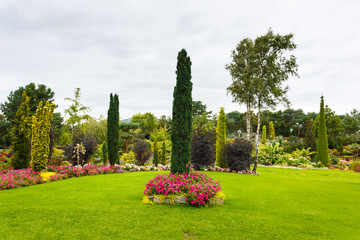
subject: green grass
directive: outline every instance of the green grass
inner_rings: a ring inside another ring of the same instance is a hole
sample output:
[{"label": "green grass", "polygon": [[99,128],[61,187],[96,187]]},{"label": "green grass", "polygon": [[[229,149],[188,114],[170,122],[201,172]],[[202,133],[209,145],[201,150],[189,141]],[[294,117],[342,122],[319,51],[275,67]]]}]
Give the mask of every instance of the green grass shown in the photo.
[{"label": "green grass", "polygon": [[141,172],[83,177],[70,179],[46,184],[4,191],[0,191],[0,239],[183,239],[187,237],[194,239],[359,239],[360,231],[358,226],[360,217],[360,174],[339,171],[323,170],[306,170],[259,168],[260,176],[211,172],[207,173],[214,179],[220,181],[227,198],[223,206],[213,206],[205,208],[197,208],[186,206],[151,205],[142,203],[144,184],[157,174],[156,172]]}]

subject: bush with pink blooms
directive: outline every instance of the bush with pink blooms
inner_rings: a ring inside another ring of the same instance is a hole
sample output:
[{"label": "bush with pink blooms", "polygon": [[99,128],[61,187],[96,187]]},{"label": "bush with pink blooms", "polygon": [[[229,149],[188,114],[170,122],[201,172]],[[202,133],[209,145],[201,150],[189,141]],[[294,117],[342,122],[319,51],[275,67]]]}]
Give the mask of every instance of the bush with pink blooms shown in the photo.
[{"label": "bush with pink blooms", "polygon": [[209,177],[207,174],[194,171],[190,171],[189,173],[179,174],[180,173],[174,174],[166,174],[158,175],[152,179],[146,184],[146,188],[144,192],[145,195],[150,196],[162,195],[166,196],[173,195],[181,195],[185,196],[185,201],[191,205],[199,207],[207,205],[211,199],[215,198],[217,193],[221,190],[220,184]]},{"label": "bush with pink blooms", "polygon": [[41,177],[38,172],[34,172],[31,168],[27,168],[29,169],[17,170],[0,171],[0,190],[2,190],[20,187],[33,185],[43,183],[43,179]]}]

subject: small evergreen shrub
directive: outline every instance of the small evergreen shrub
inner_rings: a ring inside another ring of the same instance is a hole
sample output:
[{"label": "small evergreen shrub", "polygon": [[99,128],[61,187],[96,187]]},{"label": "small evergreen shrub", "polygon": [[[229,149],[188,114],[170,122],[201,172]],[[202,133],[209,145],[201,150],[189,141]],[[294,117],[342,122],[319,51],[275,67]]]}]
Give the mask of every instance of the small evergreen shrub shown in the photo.
[{"label": "small evergreen shrub", "polygon": [[138,139],[135,143],[132,149],[136,156],[136,164],[140,166],[142,166],[149,160],[152,155],[151,147],[149,143],[145,140],[142,140]]},{"label": "small evergreen shrub", "polygon": [[246,171],[250,170],[251,156],[252,151],[254,147],[250,141],[241,138],[237,138],[239,139],[236,139],[232,142],[227,142],[225,145],[225,156],[227,163],[227,164],[231,171],[241,171],[245,170]]},{"label": "small evergreen shrub", "polygon": [[134,164],[136,160],[136,154],[132,151],[127,152],[129,153],[123,153],[120,158],[120,160],[121,160],[123,164]]}]

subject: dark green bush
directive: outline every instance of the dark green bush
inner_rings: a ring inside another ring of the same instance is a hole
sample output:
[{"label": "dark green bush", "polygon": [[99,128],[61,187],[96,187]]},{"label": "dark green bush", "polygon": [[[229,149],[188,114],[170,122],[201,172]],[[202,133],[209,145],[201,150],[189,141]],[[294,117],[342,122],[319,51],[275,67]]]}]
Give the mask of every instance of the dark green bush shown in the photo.
[{"label": "dark green bush", "polygon": [[300,142],[282,142],[281,147],[282,147],[284,152],[287,153],[291,153],[297,149],[302,149],[304,148],[303,143],[299,141]]},{"label": "dark green bush", "polygon": [[230,170],[241,171],[245,170],[246,171],[250,170],[251,156],[252,151],[254,147],[250,141],[241,138],[237,138],[232,142],[227,142],[225,145],[225,158],[230,169]]},{"label": "dark green bush", "polygon": [[143,140],[137,139],[132,147],[132,151],[135,153],[136,157],[136,165],[141,166],[142,166],[149,160],[152,155],[152,153],[150,143],[149,143],[145,140]]}]

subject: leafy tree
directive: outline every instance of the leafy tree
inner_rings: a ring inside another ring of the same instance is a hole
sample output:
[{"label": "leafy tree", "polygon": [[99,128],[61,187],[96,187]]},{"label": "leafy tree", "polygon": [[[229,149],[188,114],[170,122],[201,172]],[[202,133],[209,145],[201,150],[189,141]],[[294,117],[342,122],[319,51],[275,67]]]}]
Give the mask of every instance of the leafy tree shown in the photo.
[{"label": "leafy tree", "polygon": [[23,87],[19,87],[16,91],[11,91],[6,101],[2,104],[0,104],[0,109],[4,115],[6,120],[13,124],[15,120],[17,111],[21,103],[23,91],[25,91],[27,95],[30,99],[29,101],[30,115],[34,114],[40,102],[45,102],[54,103],[54,97],[55,93],[49,88],[45,85],[41,84],[35,85],[35,83],[31,83]]},{"label": "leafy tree", "polygon": [[119,119],[120,121],[119,112],[119,102],[118,95],[114,93],[114,97],[111,93],[110,96],[110,103],[108,112],[107,125],[107,132],[108,154],[108,158],[111,165],[118,164],[119,164]]},{"label": "leafy tree", "polygon": [[53,113],[53,118],[51,122],[51,128],[52,128],[54,132],[55,142],[58,142],[61,134],[62,132],[63,122],[63,118],[61,117],[61,113],[57,112],[55,113]]},{"label": "leafy tree", "polygon": [[162,128],[166,128],[169,132],[171,129],[171,124],[172,120],[171,117],[168,116],[168,118],[166,115],[162,115],[158,121],[159,127]]},{"label": "leafy tree", "polygon": [[245,39],[238,45],[237,52],[233,52],[233,63],[227,66],[233,79],[233,84],[227,89],[238,102],[247,104],[247,112],[248,116],[252,105],[257,108],[257,122],[255,159],[253,171],[256,172],[258,160],[258,152],[261,115],[261,110],[268,107],[274,108],[278,102],[290,103],[286,96],[289,87],[282,88],[282,83],[288,79],[290,75],[297,76],[297,66],[296,59],[293,55],[289,55],[285,52],[294,50],[297,47],[293,41],[293,34],[283,35],[275,35],[270,28],[267,34],[259,37],[254,40],[249,39]]},{"label": "leafy tree", "polygon": [[313,121],[309,118],[308,118],[305,123],[305,129],[304,146],[306,148],[310,148],[310,151],[314,152],[317,149],[316,144],[315,128],[313,124]]},{"label": "leafy tree", "polygon": [[355,109],[353,109],[350,114],[346,114],[342,119],[342,123],[346,134],[354,134],[359,132],[360,128],[360,113]]},{"label": "leafy tree", "polygon": [[189,164],[191,160],[191,151],[192,129],[192,94],[191,71],[191,60],[184,48],[178,53],[177,62],[177,72],[176,70],[177,77],[173,95],[174,96],[172,114],[171,140],[172,142],[171,171],[173,173],[180,173],[189,172]]},{"label": "leafy tree", "polygon": [[226,128],[225,117],[224,108],[222,107],[221,106],[220,110],[217,123],[216,132],[216,165],[222,168],[227,167],[226,161],[225,159],[224,148],[226,141]]},{"label": "leafy tree", "polygon": [[262,144],[266,144],[266,125],[263,126],[262,135],[262,141],[261,139]]},{"label": "leafy tree", "polygon": [[104,164],[106,165],[108,162],[108,150],[106,141],[104,141],[102,145],[102,159]]},{"label": "leafy tree", "polygon": [[136,157],[136,164],[142,166],[149,160],[152,155],[150,143],[145,140],[137,139],[134,144],[132,150],[135,153]]},{"label": "leafy tree", "polygon": [[81,127],[81,125],[84,121],[89,120],[91,119],[91,115],[85,114],[86,112],[90,111],[90,108],[85,106],[84,105],[80,103],[81,96],[81,92],[80,88],[75,88],[74,93],[74,98],[66,98],[64,99],[71,102],[71,104],[68,108],[64,110],[65,114],[69,116],[69,118],[64,122],[68,125],[71,126],[72,130],[72,137],[74,137],[73,135],[73,131],[74,127]]},{"label": "leafy tree", "polygon": [[237,111],[233,111],[226,114],[226,123],[227,133],[231,134],[235,133],[240,130],[241,131],[246,131],[246,120],[244,114],[241,113]]},{"label": "leafy tree", "polygon": [[141,114],[141,113],[133,115],[131,119],[131,122],[136,123],[138,123],[140,126],[141,131],[146,135],[144,136],[149,136],[152,131],[158,127],[158,123],[156,118],[152,113],[148,112],[147,113]]},{"label": "leafy tree", "polygon": [[31,151],[31,167],[33,171],[41,171],[42,169],[46,169],[46,165],[48,160],[49,152],[49,148],[50,138],[49,133],[51,125],[51,121],[53,116],[53,112],[55,108],[55,104],[51,104],[47,101],[44,107],[42,102],[40,102],[35,114],[32,117],[32,128]]},{"label": "leafy tree", "polygon": [[270,121],[269,126],[269,138],[270,140],[274,140],[275,138],[275,130],[273,121]]},{"label": "leafy tree", "polygon": [[166,163],[166,145],[165,141],[162,142],[161,155],[161,159],[160,163],[163,165],[167,164]]},{"label": "leafy tree", "polygon": [[158,165],[160,161],[159,159],[159,155],[158,144],[156,140],[153,144],[153,163],[156,167]]},{"label": "leafy tree", "polygon": [[10,132],[10,122],[5,119],[4,115],[0,114],[0,148],[4,148],[11,145],[11,134],[9,134]]},{"label": "leafy tree", "polygon": [[196,124],[193,131],[193,136],[191,144],[191,163],[195,170],[200,170],[215,165],[216,150],[215,149],[216,137],[216,133],[214,125],[206,125]]},{"label": "leafy tree", "polygon": [[120,136],[121,144],[123,149],[127,154],[129,151],[129,147],[130,145],[137,136],[139,134],[135,131],[139,128],[140,124],[139,123],[129,122],[121,122],[119,126],[120,130]]},{"label": "leafy tree", "polygon": [[193,120],[196,117],[200,116],[204,114],[208,116],[210,116],[212,112],[213,111],[207,111],[207,106],[200,101],[192,101],[192,108]]},{"label": "leafy tree", "polygon": [[318,135],[316,157],[317,161],[320,161],[323,165],[328,166],[330,160],[329,156],[328,145],[327,133],[326,126],[325,112],[324,107],[324,99],[322,95],[321,97],[320,110],[319,116],[318,133]]},{"label": "leafy tree", "polygon": [[102,117],[101,115],[99,119],[93,118],[89,119],[84,125],[83,127],[86,132],[94,137],[98,143],[102,143],[106,141],[107,139],[107,119],[104,119],[103,115]]},{"label": "leafy tree", "polygon": [[12,131],[12,146],[14,154],[11,162],[14,169],[18,169],[27,168],[30,162],[30,139],[31,123],[29,102],[30,98],[27,95],[25,91],[23,91],[21,103],[16,113],[16,117]]}]

